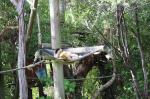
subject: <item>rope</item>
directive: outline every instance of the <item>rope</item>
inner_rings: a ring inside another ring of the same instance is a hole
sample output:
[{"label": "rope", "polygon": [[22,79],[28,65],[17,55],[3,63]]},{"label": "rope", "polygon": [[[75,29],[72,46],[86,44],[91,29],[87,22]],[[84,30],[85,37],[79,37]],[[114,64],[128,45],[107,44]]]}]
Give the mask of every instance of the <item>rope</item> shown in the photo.
[{"label": "rope", "polygon": [[[77,81],[90,79],[101,79],[113,77],[114,75],[110,75],[108,76],[95,77],[91,77],[85,78],[71,79],[66,79],[64,80]],[[120,74],[118,74],[115,76],[120,76]]]},{"label": "rope", "polygon": [[44,62],[44,60],[42,60],[36,63],[32,64],[19,68],[12,69],[3,71],[0,71],[0,74],[7,73],[7,72],[11,72],[23,69],[30,68],[31,68],[39,64]]},{"label": "rope", "polygon": [[[103,76],[97,77],[93,77],[81,78],[76,78],[72,79],[68,78],[64,78],[64,80],[75,81],[87,80],[92,79],[100,79],[109,78],[115,75],[109,75],[107,76]],[[28,77],[28,79],[32,79],[36,80],[38,78],[32,78]],[[116,74],[116,76],[121,76],[121,74]]]}]

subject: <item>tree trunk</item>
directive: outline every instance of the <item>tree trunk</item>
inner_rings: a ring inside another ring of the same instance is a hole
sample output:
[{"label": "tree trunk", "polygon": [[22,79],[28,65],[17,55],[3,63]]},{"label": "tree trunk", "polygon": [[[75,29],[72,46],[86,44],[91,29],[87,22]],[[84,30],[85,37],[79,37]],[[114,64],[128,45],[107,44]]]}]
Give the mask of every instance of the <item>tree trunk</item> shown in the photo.
[{"label": "tree trunk", "polygon": [[[49,0],[50,13],[51,29],[51,39],[52,49],[56,49],[61,47],[60,43],[61,45],[59,31],[60,33],[59,28],[60,30],[59,23],[59,0]],[[65,99],[64,90],[64,81],[63,72],[63,68],[62,64],[59,63],[55,61],[52,62],[53,70],[54,86],[54,99]]]},{"label": "tree trunk", "polygon": [[[0,74],[0,99],[5,99],[5,94],[4,81],[4,75],[2,74]],[[1,42],[0,44],[0,71],[2,71],[2,60],[1,53],[2,55],[1,48]]]},{"label": "tree trunk", "polygon": [[[18,68],[21,68],[25,66],[25,38],[24,23],[24,13],[23,8],[24,4],[24,0],[20,0],[19,4],[18,2],[18,7],[19,11],[18,9],[19,19],[19,45],[18,60]],[[28,90],[26,78],[25,71],[25,69],[20,69],[22,70],[18,70],[19,84],[19,95],[20,99],[28,99]]]}]

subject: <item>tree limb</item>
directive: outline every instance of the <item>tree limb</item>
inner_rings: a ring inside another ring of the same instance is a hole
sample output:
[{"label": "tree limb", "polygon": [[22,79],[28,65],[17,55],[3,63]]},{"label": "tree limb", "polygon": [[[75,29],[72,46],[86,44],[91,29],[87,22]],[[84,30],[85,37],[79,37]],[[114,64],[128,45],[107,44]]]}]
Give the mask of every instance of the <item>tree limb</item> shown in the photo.
[{"label": "tree limb", "polygon": [[[130,55],[128,46],[127,37],[127,28],[126,26],[124,17],[123,12],[125,10],[121,10],[125,7],[121,4],[118,4],[117,7],[117,21],[118,25],[117,23],[118,36],[118,40],[121,51],[122,52],[122,56],[124,61],[124,65],[129,68],[132,78],[133,84],[133,88],[135,92],[136,96],[136,99],[140,99],[141,98],[141,94],[139,89],[139,85],[137,80],[136,77],[136,73],[134,67],[131,65],[133,65],[131,61],[132,61],[131,59],[131,55]],[[124,28],[125,26],[125,30]]]},{"label": "tree limb", "polygon": [[33,27],[34,21],[36,17],[36,10],[38,2],[38,0],[33,0],[33,3],[29,6],[31,6],[31,11],[28,25],[26,37],[26,46],[28,46],[29,40],[31,37],[31,35]]},{"label": "tree limb", "polygon": [[100,94],[100,93],[110,86],[112,85],[115,80],[116,76],[116,67],[114,63],[113,66],[113,75],[111,79],[106,83],[99,88],[95,93],[92,99],[97,99],[97,98]]}]

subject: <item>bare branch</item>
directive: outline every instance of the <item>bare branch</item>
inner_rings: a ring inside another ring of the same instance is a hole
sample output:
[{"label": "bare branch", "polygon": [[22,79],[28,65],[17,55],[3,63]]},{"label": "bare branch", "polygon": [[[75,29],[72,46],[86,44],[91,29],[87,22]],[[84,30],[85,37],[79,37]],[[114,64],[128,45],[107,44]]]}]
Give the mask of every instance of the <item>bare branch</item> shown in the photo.
[{"label": "bare branch", "polygon": [[99,88],[94,95],[92,99],[97,99],[97,98],[100,94],[100,93],[110,86],[112,85],[115,80],[116,76],[116,67],[114,63],[113,64],[113,74],[111,79],[106,83]]}]

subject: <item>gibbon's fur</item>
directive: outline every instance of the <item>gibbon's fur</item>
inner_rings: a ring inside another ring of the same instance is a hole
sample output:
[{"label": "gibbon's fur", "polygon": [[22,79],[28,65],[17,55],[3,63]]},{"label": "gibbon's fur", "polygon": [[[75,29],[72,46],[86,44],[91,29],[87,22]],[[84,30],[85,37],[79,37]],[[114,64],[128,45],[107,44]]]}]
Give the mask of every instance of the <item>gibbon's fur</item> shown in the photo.
[{"label": "gibbon's fur", "polygon": [[55,57],[59,59],[61,59],[65,61],[71,61],[79,58],[80,57],[76,54],[66,51],[62,50],[64,49],[58,48],[60,49],[56,49],[55,53]]}]

